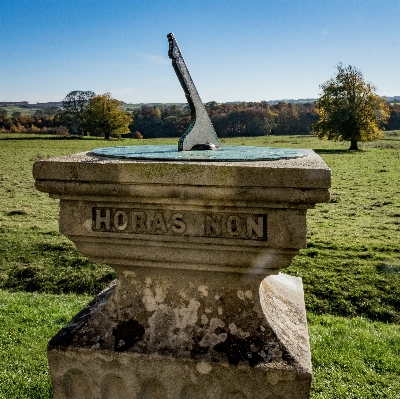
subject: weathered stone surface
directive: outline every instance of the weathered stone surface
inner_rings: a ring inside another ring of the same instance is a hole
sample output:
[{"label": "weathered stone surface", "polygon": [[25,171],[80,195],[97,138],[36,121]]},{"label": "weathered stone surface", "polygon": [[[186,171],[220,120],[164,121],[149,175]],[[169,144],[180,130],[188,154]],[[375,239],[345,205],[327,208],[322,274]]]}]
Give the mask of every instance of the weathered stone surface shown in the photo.
[{"label": "weathered stone surface", "polygon": [[109,159],[84,153],[35,162],[34,173],[37,188],[60,200],[60,230],[74,242],[79,250],[95,261],[107,263],[115,269],[118,281],[105,291],[50,342],[48,354],[55,398],[198,398],[308,398],[311,381],[311,365],[301,279],[279,274],[306,243],[306,210],[329,199],[330,170],[314,152],[308,150],[308,157],[289,160],[249,162],[168,162]]},{"label": "weathered stone surface", "polygon": [[311,380],[311,364],[301,279],[281,274],[265,278],[260,287],[261,307],[257,279],[238,281],[229,277],[222,288],[203,272],[196,272],[183,278],[170,271],[170,276],[149,275],[141,269],[144,273],[135,276],[135,279],[119,277],[117,283],[108,288],[51,340],[48,354],[55,399],[120,397],[145,398],[149,397],[178,398],[237,398],[308,398]]}]

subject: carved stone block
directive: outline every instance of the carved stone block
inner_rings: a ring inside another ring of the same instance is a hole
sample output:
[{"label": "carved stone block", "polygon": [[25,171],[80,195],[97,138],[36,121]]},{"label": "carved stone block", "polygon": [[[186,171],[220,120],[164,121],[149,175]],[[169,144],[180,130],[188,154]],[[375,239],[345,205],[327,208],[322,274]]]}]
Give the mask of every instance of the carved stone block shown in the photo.
[{"label": "carved stone block", "polygon": [[307,157],[281,161],[237,162],[153,162],[103,158],[85,153],[35,162],[34,173],[37,188],[60,200],[60,230],[77,245],[78,250],[95,261],[106,263],[116,269],[117,281],[102,293],[50,341],[48,355],[55,399],[86,398],[218,398],[308,398],[311,384],[311,363],[301,279],[279,273],[306,244],[306,210],[329,199],[330,170],[314,152],[308,150]]}]

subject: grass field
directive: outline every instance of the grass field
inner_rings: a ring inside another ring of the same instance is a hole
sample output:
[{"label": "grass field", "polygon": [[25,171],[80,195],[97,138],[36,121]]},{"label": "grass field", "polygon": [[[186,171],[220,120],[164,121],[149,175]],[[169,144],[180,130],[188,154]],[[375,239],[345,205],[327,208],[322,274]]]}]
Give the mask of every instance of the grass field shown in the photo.
[{"label": "grass field", "polygon": [[[400,187],[398,183],[400,174],[400,132],[387,132],[385,140],[361,145],[362,150],[358,152],[347,152],[348,143],[336,143],[320,141],[312,137],[269,137],[227,140],[224,144],[309,148],[315,149],[332,169],[331,201],[308,211],[308,248],[300,252],[287,272],[303,278],[309,320],[314,372],[313,398],[400,398],[400,329]],[[72,243],[58,233],[58,205],[56,201],[35,190],[31,171],[33,162],[37,159],[73,153],[110,145],[131,145],[155,143],[175,143],[176,140],[125,140],[112,143],[97,139],[73,140],[58,140],[29,135],[4,135],[0,136],[0,290],[0,317],[2,324],[0,332],[0,392],[0,398],[50,398],[45,356],[45,343],[88,299],[85,295],[93,295],[115,277],[113,271],[106,266],[91,263],[88,259],[77,253]],[[43,338],[34,339],[36,347],[26,346],[25,341],[39,336]],[[19,390],[10,391],[14,381]],[[13,342],[15,330],[19,338]],[[40,309],[49,309],[41,315]]]},{"label": "grass field", "polygon": [[35,112],[40,108],[25,108],[14,106],[9,106],[5,107],[0,107],[7,110],[8,116],[9,118],[15,112],[21,112],[22,115],[31,116],[35,114]]}]

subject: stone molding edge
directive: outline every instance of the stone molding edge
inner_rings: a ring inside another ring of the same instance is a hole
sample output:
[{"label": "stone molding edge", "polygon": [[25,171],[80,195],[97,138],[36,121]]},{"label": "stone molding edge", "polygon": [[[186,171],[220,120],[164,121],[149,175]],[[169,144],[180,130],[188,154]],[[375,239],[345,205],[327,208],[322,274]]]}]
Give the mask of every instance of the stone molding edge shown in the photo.
[{"label": "stone molding edge", "polygon": [[[227,272],[264,275],[269,274],[276,274],[277,270],[288,267],[294,257],[299,253],[299,249],[273,248],[264,247],[261,251],[256,246],[252,247],[235,243],[221,247],[215,244],[203,244],[203,253],[208,256],[195,256],[194,252],[199,245],[194,245],[192,249],[189,243],[175,242],[164,243],[160,242],[154,243],[152,252],[150,255],[148,242],[141,240],[132,240],[135,250],[116,254],[116,247],[125,248],[124,244],[114,244],[109,242],[110,238],[106,237],[102,240],[114,249],[112,258],[98,248],[99,238],[71,235],[67,236],[75,243],[79,251],[89,257],[94,262],[107,264],[115,268],[133,269],[135,267],[144,267],[189,270],[198,270],[218,272]],[[225,257],[231,257],[231,263],[227,264]],[[252,264],[248,264],[251,258],[253,260]]]},{"label": "stone molding edge", "polygon": [[167,182],[172,185],[232,187],[275,187],[302,188],[329,188],[331,184],[331,171],[319,156],[311,150],[306,150],[310,153],[307,158],[300,158],[291,160],[240,162],[236,163],[194,162],[181,163],[153,161],[135,161],[91,156],[86,153],[80,153],[69,156],[48,159],[35,162],[33,169],[34,178],[38,180],[47,180],[104,183],[158,184]]},{"label": "stone molding edge", "polygon": [[250,208],[258,210],[261,213],[272,209],[281,210],[306,210],[315,208],[315,203],[299,203],[283,202],[249,201],[235,200],[225,201],[226,206],[222,207],[220,200],[215,200],[208,198],[206,206],[203,200],[189,199],[185,199],[184,204],[180,203],[177,198],[153,198],[149,199],[145,197],[123,196],[116,196],[82,195],[78,196],[58,193],[48,193],[50,198],[58,199],[66,201],[71,201],[98,202],[105,206],[109,206],[120,207],[122,198],[125,205],[138,204],[142,207],[146,207],[150,209],[150,207],[161,206],[167,210],[175,210],[178,204],[180,210],[197,210],[205,207],[211,207],[216,211],[224,212],[224,209],[237,210],[235,211],[243,210],[242,213],[247,213],[244,211]]},{"label": "stone molding edge", "polygon": [[50,180],[36,180],[35,185],[37,190],[51,194],[53,198],[62,198],[66,197],[81,200],[83,195],[90,196],[96,196],[105,199],[107,194],[107,201],[112,201],[111,196],[115,198],[122,197],[133,197],[135,202],[144,202],[155,201],[160,202],[165,199],[171,199],[200,200],[212,199],[213,202],[230,200],[242,202],[253,201],[256,197],[258,203],[271,202],[278,203],[303,204],[312,204],[324,202],[328,202],[330,198],[329,189],[299,188],[263,187],[243,187],[235,188],[215,186],[200,187],[185,185],[179,185],[149,184],[145,185],[137,184],[132,184],[88,182],[71,182]]},{"label": "stone molding edge", "polygon": [[306,244],[296,247],[298,248],[279,246],[275,245],[271,246],[268,241],[246,240],[240,240],[233,238],[195,237],[189,237],[171,236],[166,236],[145,234],[136,236],[132,234],[128,234],[116,235],[119,233],[99,232],[94,232],[86,235],[82,235],[61,230],[61,233],[67,236],[74,242],[96,243],[120,245],[133,245],[137,246],[146,245],[151,241],[155,245],[159,247],[182,249],[199,249],[203,251],[210,250],[217,250],[239,252],[250,252],[264,250],[274,251],[278,253],[285,251],[289,253],[294,251],[297,253],[299,249],[306,248]]}]

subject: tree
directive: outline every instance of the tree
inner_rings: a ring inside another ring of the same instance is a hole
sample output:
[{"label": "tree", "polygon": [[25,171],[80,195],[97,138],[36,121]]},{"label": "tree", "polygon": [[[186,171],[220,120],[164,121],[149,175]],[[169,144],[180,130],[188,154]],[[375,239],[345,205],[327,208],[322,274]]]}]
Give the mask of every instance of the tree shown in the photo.
[{"label": "tree", "polygon": [[[159,107],[153,106],[143,105],[140,109],[133,112],[133,116],[134,120],[130,127],[131,132],[136,130],[141,132],[145,138],[164,137],[164,131],[162,123],[162,112]],[[171,120],[167,121],[167,125],[170,125],[169,121]]]},{"label": "tree", "polygon": [[18,111],[16,111],[11,114],[11,118],[12,117],[14,123],[17,123],[21,117],[22,115],[22,113]]},{"label": "tree", "polygon": [[350,150],[358,150],[358,142],[372,141],[381,138],[383,135],[381,129],[388,118],[389,114],[389,110],[385,100],[378,96],[375,88],[372,84],[365,82],[362,74],[359,70],[352,66],[343,67],[341,63],[337,67],[337,75],[321,85],[322,95],[315,103],[315,107],[319,117],[318,121],[313,125],[314,133],[321,139],[325,138],[329,140],[351,141]]},{"label": "tree", "polygon": [[84,114],[84,121],[83,125],[86,130],[95,135],[104,135],[107,140],[111,136],[115,136],[119,137],[122,134],[128,133],[129,129],[128,127],[132,120],[132,117],[125,111],[120,108],[121,102],[118,100],[111,97],[110,93],[107,93],[95,96],[90,99]]},{"label": "tree", "polygon": [[275,120],[276,125],[273,130],[273,134],[278,135],[291,135],[300,133],[300,122],[297,104],[284,102],[280,102],[272,107],[275,112],[276,109]]},{"label": "tree", "polygon": [[399,104],[393,103],[393,104],[390,108],[390,115],[387,126],[387,130],[396,130],[400,129],[400,106]]},{"label": "tree", "polygon": [[63,106],[62,110],[58,114],[59,119],[68,127],[70,133],[75,134],[83,135],[84,131],[85,120],[84,119],[86,110],[89,104],[90,99],[95,96],[95,93],[91,91],[83,91],[78,90],[69,92],[63,101]]},{"label": "tree", "polygon": [[0,117],[1,119],[5,119],[8,118],[8,113],[7,109],[3,108],[0,108]]}]

